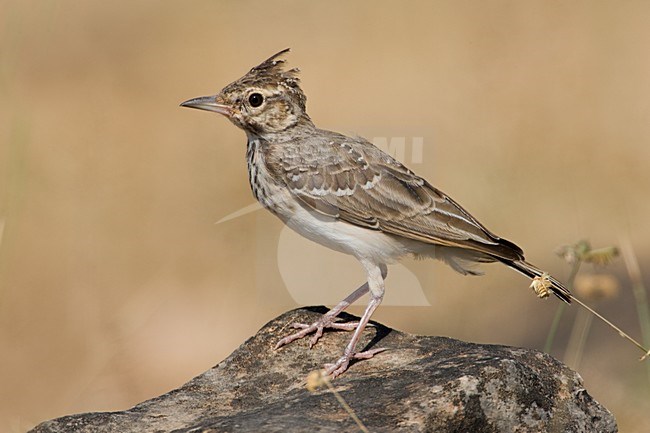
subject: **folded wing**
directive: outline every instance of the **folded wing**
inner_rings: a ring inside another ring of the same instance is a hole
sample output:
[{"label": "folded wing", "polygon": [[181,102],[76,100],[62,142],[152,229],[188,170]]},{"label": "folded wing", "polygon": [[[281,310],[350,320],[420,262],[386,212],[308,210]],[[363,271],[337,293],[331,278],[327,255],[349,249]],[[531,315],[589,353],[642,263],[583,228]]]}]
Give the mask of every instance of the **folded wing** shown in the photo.
[{"label": "folded wing", "polygon": [[363,139],[353,139],[337,134],[337,140],[315,144],[310,151],[292,152],[290,148],[278,146],[267,161],[270,173],[279,181],[283,182],[298,200],[313,211],[359,226],[431,244],[469,249],[492,256],[497,260],[523,260],[523,252],[518,246],[493,234],[453,200],[394,159]]}]

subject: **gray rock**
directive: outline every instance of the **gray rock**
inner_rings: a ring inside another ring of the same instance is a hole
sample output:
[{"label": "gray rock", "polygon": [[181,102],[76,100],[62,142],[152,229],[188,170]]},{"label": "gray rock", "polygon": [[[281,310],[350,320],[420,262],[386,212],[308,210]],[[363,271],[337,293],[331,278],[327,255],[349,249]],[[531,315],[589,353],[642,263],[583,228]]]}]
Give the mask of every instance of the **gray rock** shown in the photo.
[{"label": "gray rock", "polygon": [[[617,432],[616,422],[611,413],[588,395],[578,374],[548,355],[532,350],[500,346],[472,344],[448,338],[410,335],[377,324],[365,332],[368,344],[389,349],[371,359],[354,363],[347,372],[331,383],[371,432],[486,432]],[[350,335],[346,332],[327,332],[311,351],[303,339],[275,352],[272,348],[279,337],[289,332],[290,322],[313,322],[325,309],[319,307],[290,311],[271,321],[221,363],[177,389],[121,412],[77,414],[47,421],[32,429],[33,433],[86,432],[352,432],[361,431],[327,387],[311,392],[304,387],[308,373],[338,358]],[[354,316],[344,315],[344,319],[352,320]]]}]

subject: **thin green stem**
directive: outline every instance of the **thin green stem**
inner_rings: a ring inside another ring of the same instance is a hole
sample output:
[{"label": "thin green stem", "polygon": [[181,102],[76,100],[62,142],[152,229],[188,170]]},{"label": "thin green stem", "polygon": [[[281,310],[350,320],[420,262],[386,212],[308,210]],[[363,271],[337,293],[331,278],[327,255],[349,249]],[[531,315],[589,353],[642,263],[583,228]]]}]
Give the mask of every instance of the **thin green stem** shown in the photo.
[{"label": "thin green stem", "polygon": [[[650,313],[649,309],[646,289],[644,285],[638,260],[628,236],[621,237],[620,243],[622,254],[627,271],[632,284],[633,293],[642,334],[642,340],[645,346],[650,346]],[[646,373],[650,383],[650,362],[646,367]]]},{"label": "thin green stem", "polygon": [[547,353],[550,353],[557,331],[559,327],[559,324],[567,306],[565,303],[561,303],[557,308],[545,343],[543,351]]},{"label": "thin green stem", "polygon": [[[550,353],[562,317],[568,304],[563,303],[558,306],[549,331],[544,347],[544,352]],[[567,285],[569,290],[573,290],[574,281],[582,263],[582,259],[578,259],[573,263],[570,274],[567,281]]]},{"label": "thin green stem", "polygon": [[575,370],[577,370],[582,360],[585,345],[593,319],[593,315],[590,314],[589,311],[583,309],[578,311],[568,344],[565,356],[565,363]]}]

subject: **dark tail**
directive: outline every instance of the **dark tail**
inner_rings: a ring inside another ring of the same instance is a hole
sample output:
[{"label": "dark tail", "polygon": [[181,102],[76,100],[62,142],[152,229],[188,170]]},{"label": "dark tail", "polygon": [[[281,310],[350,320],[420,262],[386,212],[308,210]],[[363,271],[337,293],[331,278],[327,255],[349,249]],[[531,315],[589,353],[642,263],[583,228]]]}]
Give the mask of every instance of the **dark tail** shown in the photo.
[{"label": "dark tail", "polygon": [[[522,260],[512,261],[500,259],[502,262],[508,266],[529,277],[530,278],[541,277],[544,272],[531,264]],[[549,280],[552,286],[550,289],[556,297],[570,305],[572,297],[570,291],[560,282],[552,276],[549,275]]]}]

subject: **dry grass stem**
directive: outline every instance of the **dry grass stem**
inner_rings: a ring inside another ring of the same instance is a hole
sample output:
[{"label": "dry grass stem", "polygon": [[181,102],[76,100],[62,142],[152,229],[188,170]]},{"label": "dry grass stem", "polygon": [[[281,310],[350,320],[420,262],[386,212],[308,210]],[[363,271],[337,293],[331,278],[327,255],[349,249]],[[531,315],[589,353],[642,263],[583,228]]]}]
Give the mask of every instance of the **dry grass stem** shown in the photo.
[{"label": "dry grass stem", "polygon": [[317,370],[312,372],[307,376],[306,387],[308,391],[313,392],[322,387],[326,386],[330,392],[334,395],[338,402],[354,421],[362,432],[369,433],[368,429],[354,411],[331,383],[327,374],[324,370]]},{"label": "dry grass stem", "polygon": [[593,309],[587,305],[578,298],[572,295],[572,300],[590,312],[606,324],[618,332],[620,336],[626,339],[632,343],[644,352],[644,356],[639,360],[644,360],[648,355],[649,350],[647,349],[641,344],[631,337],[626,333]]},{"label": "dry grass stem", "polygon": [[[648,306],[647,293],[643,281],[640,266],[635,252],[628,236],[620,236],[621,251],[632,286],[637,308],[637,312],[641,328],[644,343],[647,345],[650,341],[650,312]],[[650,351],[646,351],[641,360],[647,359],[650,355]],[[650,380],[650,367],[648,367],[648,376]]]}]

